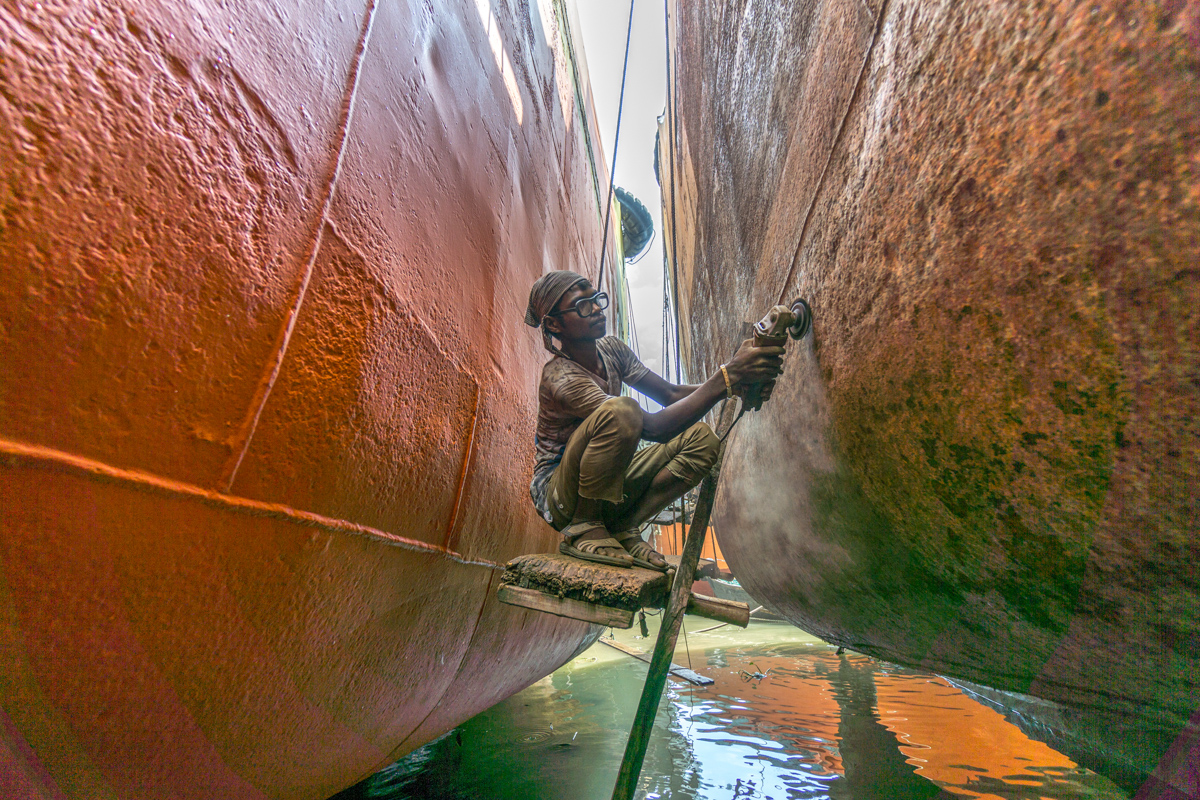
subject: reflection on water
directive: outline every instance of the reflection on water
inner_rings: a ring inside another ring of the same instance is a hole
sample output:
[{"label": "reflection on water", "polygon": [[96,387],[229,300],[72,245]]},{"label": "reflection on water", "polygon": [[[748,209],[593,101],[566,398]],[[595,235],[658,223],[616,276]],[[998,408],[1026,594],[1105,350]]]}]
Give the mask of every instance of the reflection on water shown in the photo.
[{"label": "reflection on water", "polygon": [[[681,640],[675,662],[690,665],[716,682],[703,688],[672,681],[665,693],[648,751],[638,797],[678,800],[830,798],[837,800],[916,800],[922,798],[1126,798],[1117,787],[1041,743],[1029,739],[996,712],[972,700],[939,677],[894,666],[853,653],[843,653],[789,626],[754,623],[746,632],[728,628],[691,636],[686,651]],[[557,672],[342,794],[337,800],[368,798],[470,800],[541,798],[548,800],[605,800],[610,797],[647,666],[599,643]],[[622,641],[649,650],[653,644],[652,638],[635,642],[634,632],[617,632]],[[689,618],[688,627],[705,628],[704,621]]]}]

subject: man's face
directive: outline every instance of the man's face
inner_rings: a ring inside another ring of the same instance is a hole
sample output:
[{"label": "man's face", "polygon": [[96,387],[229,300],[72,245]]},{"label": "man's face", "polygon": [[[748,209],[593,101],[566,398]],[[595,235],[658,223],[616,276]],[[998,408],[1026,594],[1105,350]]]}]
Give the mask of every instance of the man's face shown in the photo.
[{"label": "man's face", "polygon": [[596,311],[588,317],[581,317],[574,308],[574,303],[578,300],[594,295],[596,291],[589,282],[583,282],[570,289],[560,300],[554,310],[559,313],[549,318],[550,330],[564,340],[597,340],[604,337],[606,330],[606,316],[604,311]]}]

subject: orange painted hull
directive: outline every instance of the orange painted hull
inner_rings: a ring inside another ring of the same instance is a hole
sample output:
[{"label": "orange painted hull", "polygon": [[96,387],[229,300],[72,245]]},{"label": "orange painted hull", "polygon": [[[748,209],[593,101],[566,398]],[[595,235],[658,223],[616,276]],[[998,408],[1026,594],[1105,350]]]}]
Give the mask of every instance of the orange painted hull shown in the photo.
[{"label": "orange painted hull", "polygon": [[599,169],[586,78],[576,70],[562,4],[542,1],[517,14],[501,3],[462,3],[243,4],[114,2],[6,3],[0,15],[0,506],[0,793],[14,797],[322,798],[536,680],[568,659],[596,633],[590,626],[496,604],[493,583],[507,558],[552,547],[555,535],[533,512],[527,496],[541,343],[522,323],[526,287],[547,267],[589,268],[600,245]]}]

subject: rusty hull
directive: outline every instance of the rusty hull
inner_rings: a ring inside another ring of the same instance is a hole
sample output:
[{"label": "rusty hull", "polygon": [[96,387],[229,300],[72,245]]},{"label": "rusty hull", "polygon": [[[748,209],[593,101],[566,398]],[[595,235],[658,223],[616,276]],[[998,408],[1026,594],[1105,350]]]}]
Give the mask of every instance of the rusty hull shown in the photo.
[{"label": "rusty hull", "polygon": [[528,286],[546,268],[591,270],[600,245],[599,187],[604,175],[585,76],[577,73],[562,2],[288,2],[4,0],[0,7],[0,678],[0,794],[18,798],[323,798],[556,669],[597,634],[592,626],[497,604],[493,592],[505,560],[555,544],[527,496],[541,346],[522,320]]},{"label": "rusty hull", "polygon": [[714,522],[731,569],[748,589],[815,634],[871,655],[1064,704],[1068,738],[1127,786],[1194,793],[1200,754],[1200,571],[1200,310],[1200,4],[1194,0],[1065,2],[817,0],[769,4],[708,0],[675,4],[671,49],[675,57],[674,194],[664,187],[666,223],[674,199],[685,353],[696,377],[707,375],[732,352],[743,328],[776,302],[803,295],[815,309],[814,337],[792,345],[787,370],[769,405],[741,422],[728,447]]}]

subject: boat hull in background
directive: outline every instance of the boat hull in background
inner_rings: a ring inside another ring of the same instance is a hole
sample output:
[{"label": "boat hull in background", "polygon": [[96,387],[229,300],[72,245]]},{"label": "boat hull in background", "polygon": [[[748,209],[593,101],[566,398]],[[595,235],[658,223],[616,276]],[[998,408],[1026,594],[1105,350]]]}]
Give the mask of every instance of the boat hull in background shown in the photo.
[{"label": "boat hull in background", "polygon": [[663,132],[664,218],[677,251],[684,354],[696,375],[709,374],[733,351],[744,329],[775,303],[805,296],[814,309],[813,337],[792,345],[786,372],[767,407],[744,418],[729,441],[714,522],[731,569],[748,591],[826,640],[897,662],[1058,703],[1072,751],[1132,787],[1195,793],[1200,655],[1200,589],[1197,578],[1200,453],[1200,198],[1196,179],[1200,153],[1200,5],[1193,3],[942,2],[834,0],[755,6],[710,0],[676,4],[670,33],[675,64],[674,169],[669,168],[671,125]]},{"label": "boat hull in background", "polygon": [[563,3],[305,3],[130,2],[15,2],[0,6],[0,264],[0,774],[7,796],[37,798],[323,798],[552,671],[596,636],[593,626],[497,604],[493,585],[506,559],[553,547],[555,534],[534,513],[527,494],[542,343],[522,322],[528,285],[547,268],[590,269],[600,246],[601,163],[585,74],[576,67]]}]

